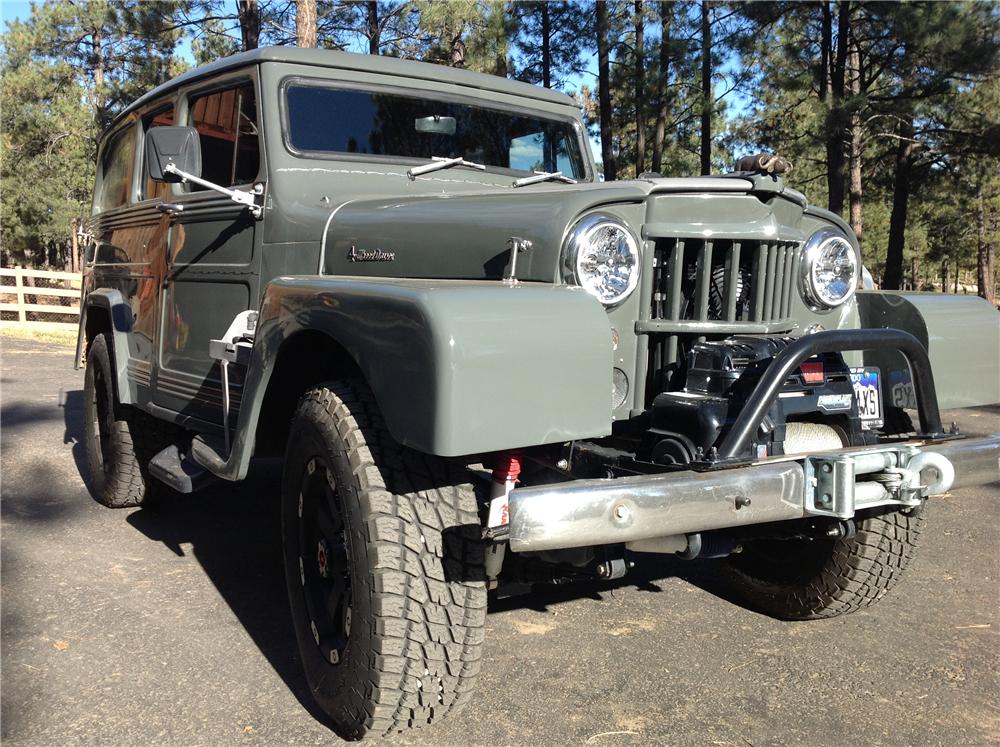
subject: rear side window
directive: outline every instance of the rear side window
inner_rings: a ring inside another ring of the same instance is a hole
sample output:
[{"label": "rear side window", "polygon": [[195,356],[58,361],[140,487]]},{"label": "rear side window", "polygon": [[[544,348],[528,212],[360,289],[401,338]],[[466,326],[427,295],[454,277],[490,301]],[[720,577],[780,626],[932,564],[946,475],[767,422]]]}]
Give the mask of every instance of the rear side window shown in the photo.
[{"label": "rear side window", "polygon": [[129,126],[112,136],[105,146],[101,164],[102,176],[98,192],[95,198],[95,212],[101,212],[128,204],[132,181],[135,146],[135,127]]},{"label": "rear side window", "polygon": [[[202,178],[226,186],[251,183],[257,177],[260,165],[259,140],[257,126],[257,107],[252,83],[246,83],[239,86],[194,97],[190,101],[190,124],[198,131],[202,150]],[[192,184],[193,192],[205,188]]]},{"label": "rear side window", "polygon": [[[174,125],[174,110],[172,105],[150,115],[143,120],[143,131],[147,132],[151,129],[158,126]],[[156,182],[149,178],[144,168],[145,181],[142,195],[144,199],[164,198],[171,194],[170,184],[165,182]]]}]

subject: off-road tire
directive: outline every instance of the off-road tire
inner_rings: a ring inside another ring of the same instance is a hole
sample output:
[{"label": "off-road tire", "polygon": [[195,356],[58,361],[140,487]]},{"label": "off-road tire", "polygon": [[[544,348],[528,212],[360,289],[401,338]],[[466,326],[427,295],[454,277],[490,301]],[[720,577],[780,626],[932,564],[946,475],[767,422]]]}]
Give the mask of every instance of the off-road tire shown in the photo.
[{"label": "off-road tire", "polygon": [[94,499],[105,507],[122,508],[149,505],[170,492],[169,488],[148,474],[147,467],[149,460],[179,436],[173,427],[129,406],[120,404],[115,394],[112,357],[105,335],[98,334],[88,349],[85,373],[83,450],[87,474],[84,479]]},{"label": "off-road tire", "polygon": [[[284,564],[294,627],[309,688],[337,732],[347,740],[382,735],[435,722],[461,707],[470,697],[479,670],[487,602],[483,546],[476,496],[464,467],[402,447],[390,437],[373,396],[362,381],[322,383],[303,394],[293,419],[286,451],[282,493],[282,525]],[[310,563],[316,562],[317,549],[305,545],[301,497],[314,470],[329,470],[330,498],[340,513],[348,589],[346,626],[309,620],[314,591],[307,584]],[[327,645],[318,630],[336,630],[336,644]]]},{"label": "off-road tire", "polygon": [[752,606],[775,617],[798,620],[831,618],[871,606],[894,587],[913,558],[925,520],[926,506],[905,513],[900,510],[859,520],[855,536],[835,539],[760,540],[746,543],[743,552],[727,559],[728,575],[735,592]]}]

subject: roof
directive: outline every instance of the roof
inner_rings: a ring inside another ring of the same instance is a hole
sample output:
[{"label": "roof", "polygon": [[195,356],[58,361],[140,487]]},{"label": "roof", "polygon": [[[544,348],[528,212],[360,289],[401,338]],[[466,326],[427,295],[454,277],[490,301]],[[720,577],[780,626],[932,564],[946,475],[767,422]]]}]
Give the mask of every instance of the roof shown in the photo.
[{"label": "roof", "polygon": [[369,72],[421,80],[451,83],[466,87],[509,94],[569,106],[576,106],[575,100],[565,94],[542,87],[491,75],[445,66],[378,55],[359,54],[330,50],[287,46],[283,47],[264,47],[223,58],[191,70],[159,86],[143,95],[123,110],[116,119],[155,98],[188,83],[232,69],[264,62],[283,62],[336,69]]}]

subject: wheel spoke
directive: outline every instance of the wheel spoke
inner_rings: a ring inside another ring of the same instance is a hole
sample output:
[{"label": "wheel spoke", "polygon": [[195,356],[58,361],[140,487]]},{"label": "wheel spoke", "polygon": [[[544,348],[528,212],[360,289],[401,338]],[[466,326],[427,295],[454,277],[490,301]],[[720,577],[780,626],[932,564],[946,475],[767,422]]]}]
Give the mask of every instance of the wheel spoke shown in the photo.
[{"label": "wheel spoke", "polygon": [[333,514],[329,506],[325,500],[319,500],[316,510],[316,521],[318,533],[327,540],[331,544],[338,540],[342,530],[342,524]]},{"label": "wheel spoke", "polygon": [[340,607],[345,598],[345,594],[347,590],[346,577],[339,573],[330,579],[324,601],[327,613],[334,622],[335,629],[340,627],[338,615]]}]

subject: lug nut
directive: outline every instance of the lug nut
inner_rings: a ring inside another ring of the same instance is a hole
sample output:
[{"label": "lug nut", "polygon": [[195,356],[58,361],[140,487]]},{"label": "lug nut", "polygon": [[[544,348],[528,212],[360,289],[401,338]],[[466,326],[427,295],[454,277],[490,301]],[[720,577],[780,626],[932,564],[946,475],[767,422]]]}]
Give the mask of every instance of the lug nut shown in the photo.
[{"label": "lug nut", "polygon": [[623,504],[618,504],[614,509],[614,514],[615,518],[621,521],[626,520],[629,516],[629,511],[628,507]]},{"label": "lug nut", "polygon": [[738,510],[744,507],[749,507],[752,502],[750,498],[746,496],[737,496],[735,500],[735,506],[737,510]]},{"label": "lug nut", "polygon": [[567,459],[564,458],[557,461],[556,467],[561,470],[567,470],[569,467],[569,463]]}]

